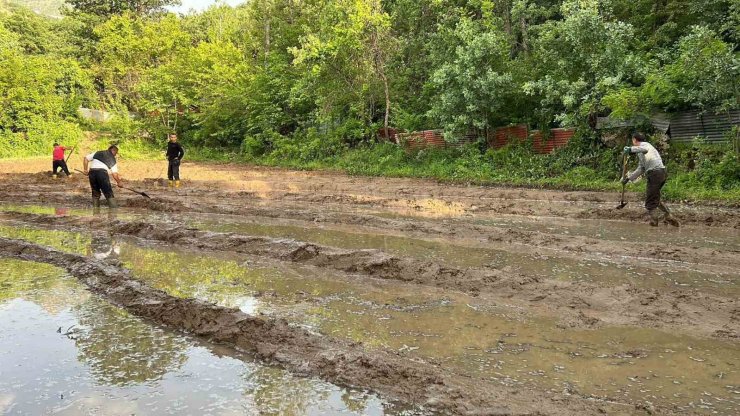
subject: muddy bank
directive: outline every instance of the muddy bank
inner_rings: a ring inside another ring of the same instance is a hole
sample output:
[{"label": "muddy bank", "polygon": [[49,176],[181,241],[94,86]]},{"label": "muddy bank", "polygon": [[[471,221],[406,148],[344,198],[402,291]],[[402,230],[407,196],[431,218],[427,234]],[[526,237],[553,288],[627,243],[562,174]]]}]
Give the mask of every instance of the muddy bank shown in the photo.
[{"label": "muddy bank", "polygon": [[[116,190],[117,196],[125,200],[124,206],[143,207],[168,212],[192,211],[217,213],[246,214],[256,205],[267,203],[274,205],[298,204],[302,206],[325,207],[354,207],[366,209],[380,209],[436,217],[469,215],[480,216],[503,215],[544,216],[578,219],[611,219],[648,223],[639,193],[628,194],[629,205],[623,210],[614,209],[619,199],[619,193],[603,192],[572,192],[455,185],[415,179],[379,178],[357,178],[336,174],[261,169],[223,166],[197,165],[190,168],[203,172],[204,181],[185,181],[184,187],[175,191],[162,186],[163,180],[141,178],[127,183],[133,187],[140,188],[156,198],[151,205],[122,190]],[[50,179],[46,173],[30,174],[0,174],[0,183],[7,184],[0,192],[0,199],[36,203],[87,203],[88,190],[85,177],[80,174],[68,179]],[[685,224],[719,227],[740,228],[740,216],[737,203],[715,203],[697,204],[670,204],[675,216]],[[144,173],[152,169],[141,167]],[[128,173],[135,177],[137,172]]]},{"label": "muddy bank", "polygon": [[350,274],[433,286],[474,294],[484,294],[498,302],[520,306],[535,314],[560,317],[563,327],[592,328],[607,324],[659,328],[674,328],[696,335],[735,339],[740,339],[740,303],[735,297],[723,297],[689,289],[657,290],[641,288],[628,284],[611,287],[580,281],[563,281],[519,274],[490,268],[456,268],[435,262],[391,255],[379,250],[348,250],[285,239],[201,231],[180,226],[134,221],[111,220],[102,222],[94,218],[64,217],[18,213],[0,213],[0,218],[56,229],[70,229],[83,232],[92,229],[104,229],[115,234],[163,242],[187,248],[247,254],[338,270]]},{"label": "muddy bank", "polygon": [[[178,199],[156,196],[151,199],[136,197],[118,197],[122,206],[133,208],[144,208],[155,212],[170,213],[196,212],[297,220],[309,222],[343,225],[356,225],[394,231],[416,236],[445,236],[485,242],[497,248],[511,250],[512,245],[549,249],[579,257],[585,254],[625,261],[625,244],[621,241],[615,241],[572,235],[555,234],[544,231],[527,231],[497,226],[491,226],[459,221],[435,221],[430,219],[401,217],[395,218],[339,210],[314,209],[310,205],[303,208],[264,206],[252,202],[239,203],[239,198],[252,198],[242,192],[231,198],[212,192],[205,201],[193,196],[190,190],[188,196]],[[701,265],[704,271],[714,266],[724,266],[726,270],[736,270],[740,265],[740,249],[732,246],[714,249],[693,246],[679,239],[670,239],[664,242],[652,243],[639,253],[639,258],[649,258],[664,261],[678,261]],[[11,196],[0,191],[0,200],[11,200],[18,202],[56,203],[80,206],[83,199],[79,195],[71,193],[15,193]],[[643,211],[617,210],[600,210],[599,217],[628,219],[642,222],[644,215]],[[727,213],[721,214],[701,214],[701,224],[719,226],[718,218],[730,218]],[[228,202],[212,203],[211,198]]]},{"label": "muddy bank", "polygon": [[50,264],[63,268],[86,284],[90,289],[135,314],[171,328],[250,352],[262,360],[280,365],[298,373],[318,376],[330,382],[366,388],[409,403],[419,404],[448,414],[561,415],[608,413],[619,414],[639,414],[641,410],[632,406],[597,402],[566,394],[544,396],[536,391],[522,391],[497,385],[487,381],[454,374],[444,370],[439,364],[404,358],[395,353],[381,350],[369,351],[357,344],[311,334],[301,329],[289,326],[285,321],[247,315],[239,310],[221,307],[193,299],[176,298],[154,289],[131,277],[130,273],[119,266],[17,240],[0,238],[0,256]]}]

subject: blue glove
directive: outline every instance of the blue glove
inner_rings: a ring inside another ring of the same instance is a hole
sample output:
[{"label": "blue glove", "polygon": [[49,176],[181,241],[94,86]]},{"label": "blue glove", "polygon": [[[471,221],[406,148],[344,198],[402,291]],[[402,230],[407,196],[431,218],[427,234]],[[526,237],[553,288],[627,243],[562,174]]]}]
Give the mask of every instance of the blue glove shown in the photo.
[{"label": "blue glove", "polygon": [[631,154],[631,150],[632,150],[630,146],[625,146],[623,149],[623,153],[626,154]]},{"label": "blue glove", "polygon": [[621,183],[625,185],[629,182],[629,178],[626,176],[621,179]]}]

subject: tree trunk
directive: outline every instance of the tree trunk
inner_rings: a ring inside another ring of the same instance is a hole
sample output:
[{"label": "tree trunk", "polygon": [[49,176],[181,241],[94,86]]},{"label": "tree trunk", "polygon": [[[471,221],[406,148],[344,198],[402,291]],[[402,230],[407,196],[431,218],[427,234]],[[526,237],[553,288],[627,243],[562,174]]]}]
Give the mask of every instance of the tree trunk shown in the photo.
[{"label": "tree trunk", "polygon": [[528,52],[529,48],[528,47],[528,35],[527,24],[526,20],[524,16],[520,17],[520,26],[521,30],[522,42],[521,40],[522,49],[524,52]]},{"label": "tree trunk", "polygon": [[268,65],[268,61],[270,48],[270,22],[269,15],[265,22],[265,53],[264,51],[265,59],[265,67],[269,66]]},{"label": "tree trunk", "polygon": [[[382,49],[380,38],[381,35],[377,27],[373,27],[370,34],[370,44],[372,56],[372,60],[377,74],[383,83],[385,100],[384,125],[384,135],[386,139],[390,139],[389,134],[389,122],[390,108],[391,104],[389,83],[385,69],[385,60],[383,48]],[[373,11],[376,13],[382,13],[382,9],[379,1],[373,2]]]},{"label": "tree trunk", "polygon": [[387,77],[383,70],[381,74],[381,79],[383,80],[385,95],[385,103],[384,126],[384,135],[386,139],[390,140],[388,128],[389,128],[389,115],[391,102],[390,99],[390,94],[388,82]]}]

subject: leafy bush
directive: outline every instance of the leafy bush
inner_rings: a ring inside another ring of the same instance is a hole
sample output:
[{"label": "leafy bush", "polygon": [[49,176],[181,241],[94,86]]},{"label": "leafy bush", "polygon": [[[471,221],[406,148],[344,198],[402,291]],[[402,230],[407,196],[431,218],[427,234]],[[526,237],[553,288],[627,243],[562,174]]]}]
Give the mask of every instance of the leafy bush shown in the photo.
[{"label": "leafy bush", "polygon": [[50,156],[55,142],[68,146],[76,146],[83,137],[83,132],[77,124],[63,121],[53,122],[40,121],[25,133],[14,133],[7,130],[0,131],[0,158],[13,158],[43,156]]}]

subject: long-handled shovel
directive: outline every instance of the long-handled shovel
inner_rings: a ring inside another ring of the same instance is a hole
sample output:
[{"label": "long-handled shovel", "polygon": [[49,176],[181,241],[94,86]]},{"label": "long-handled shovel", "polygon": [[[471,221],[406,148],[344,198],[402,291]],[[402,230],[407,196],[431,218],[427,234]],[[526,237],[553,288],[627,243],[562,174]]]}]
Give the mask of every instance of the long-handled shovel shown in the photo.
[{"label": "long-handled shovel", "polygon": [[[142,196],[146,198],[151,199],[151,197],[147,194],[144,192],[138,191],[127,187],[121,186],[119,185],[120,188],[133,192]],[[77,169],[75,169],[76,171],[84,174],[85,173]]]},{"label": "long-handled shovel", "polygon": [[138,191],[127,187],[121,186],[119,185],[120,188],[133,192],[142,196],[146,198],[151,199],[151,197],[147,194],[144,192]]},{"label": "long-handled shovel", "polygon": [[[616,208],[617,209],[623,209],[627,204],[627,203],[624,198],[625,194],[626,184],[622,182],[622,189],[620,203]],[[628,158],[628,154],[624,153],[626,154],[623,154],[623,158],[622,175],[620,179],[624,179],[627,174]],[[629,143],[629,138],[628,140],[628,145]]]},{"label": "long-handled shovel", "polygon": [[74,151],[76,148],[77,147],[72,147],[72,150],[71,148],[70,152],[65,161],[65,163],[68,163],[69,160],[74,152]]}]

